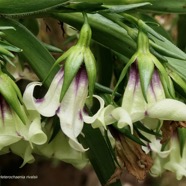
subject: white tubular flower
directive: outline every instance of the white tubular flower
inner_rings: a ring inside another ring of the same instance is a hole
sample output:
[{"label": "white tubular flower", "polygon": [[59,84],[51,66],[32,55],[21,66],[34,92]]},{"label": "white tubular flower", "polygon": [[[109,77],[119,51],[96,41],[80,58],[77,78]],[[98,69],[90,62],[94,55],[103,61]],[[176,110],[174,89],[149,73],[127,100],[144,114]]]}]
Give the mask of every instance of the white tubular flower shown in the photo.
[{"label": "white tubular flower", "polygon": [[118,127],[121,128],[129,124],[132,133],[132,129],[133,131],[132,123],[139,121],[143,123],[148,127],[152,129],[156,128],[159,121],[165,120],[182,121],[186,121],[186,105],[179,101],[172,99],[166,99],[163,87],[161,83],[159,75],[157,69],[155,69],[152,75],[152,78],[150,83],[146,94],[147,102],[146,102],[142,93],[140,82],[140,78],[139,73],[137,68],[137,64],[133,63],[131,66],[129,77],[129,80],[124,93],[121,107],[117,108],[111,113],[114,118],[118,121]]},{"label": "white tubular flower", "polygon": [[77,151],[69,145],[69,141],[68,137],[63,134],[62,132],[58,132],[52,141],[42,145],[38,146],[34,146],[34,153],[38,154],[45,157],[50,158],[57,160],[63,161],[71,164],[77,168],[81,169],[86,166],[89,161],[84,152]]},{"label": "white tubular flower", "polygon": [[15,127],[15,123],[19,122],[19,119],[15,112],[13,111],[2,97],[0,94],[0,150],[5,147],[10,145],[20,140],[21,140],[21,136],[19,136],[17,132]]},{"label": "white tubular flower", "polygon": [[181,180],[184,175],[185,177],[186,173],[186,149],[184,145],[184,148],[182,156],[180,154],[180,145],[177,136],[172,136],[170,142],[170,148],[172,149],[166,164],[164,165],[164,169],[175,173],[178,180]]},{"label": "white tubular flower", "polygon": [[[83,127],[84,119],[87,115],[84,111],[84,107],[86,99],[88,95],[88,81],[87,74],[84,68],[81,68],[73,80],[68,89],[64,97],[60,103],[60,95],[63,84],[64,74],[63,67],[56,75],[53,80],[46,94],[43,98],[39,99],[35,99],[33,96],[34,87],[41,84],[37,82],[30,83],[27,87],[25,91],[23,96],[23,100],[25,104],[29,110],[36,110],[42,115],[46,117],[50,117],[55,115],[55,114],[59,117],[62,131],[64,132],[64,134],[70,138],[69,142],[72,147],[77,150],[81,151],[85,151],[82,145],[78,142],[77,137],[81,132]],[[95,116],[93,116],[93,120],[96,120]],[[87,121],[92,118],[88,117]],[[102,99],[100,97],[99,101]],[[99,96],[94,96],[97,97]]]},{"label": "white tubular flower", "polygon": [[37,115],[32,113],[33,114],[28,113],[28,119],[26,124],[25,125],[15,112],[0,95],[0,111],[1,109],[0,116],[0,150],[5,147],[15,143],[21,140],[23,140],[27,141],[31,144],[33,143],[38,144],[42,144],[46,142],[47,138],[41,128],[40,117],[37,113]]}]

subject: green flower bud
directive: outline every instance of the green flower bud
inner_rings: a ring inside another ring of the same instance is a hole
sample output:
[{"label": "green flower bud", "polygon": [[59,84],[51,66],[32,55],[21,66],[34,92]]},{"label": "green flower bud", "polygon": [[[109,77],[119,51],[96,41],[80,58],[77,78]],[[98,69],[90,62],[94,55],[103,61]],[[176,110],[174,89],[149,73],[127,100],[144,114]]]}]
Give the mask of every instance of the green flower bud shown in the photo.
[{"label": "green flower bud", "polygon": [[80,32],[79,38],[77,44],[72,47],[67,51],[60,57],[57,60],[49,73],[51,72],[54,67],[55,66],[60,63],[60,62],[65,60],[64,67],[64,80],[60,95],[60,102],[63,99],[69,87],[79,70],[82,64],[85,63],[86,70],[88,75],[89,85],[89,96],[92,97],[96,78],[96,62],[94,57],[89,47],[90,47],[90,43],[92,34],[91,29],[88,23],[88,19],[86,14],[84,14],[84,18],[85,20]]},{"label": "green flower bud", "polygon": [[15,83],[9,76],[4,73],[0,72],[0,85],[1,83],[0,89],[0,93],[4,98],[7,102],[13,109],[20,118],[22,121],[25,125],[28,119],[24,107],[22,100],[22,96],[20,91],[18,87]]}]

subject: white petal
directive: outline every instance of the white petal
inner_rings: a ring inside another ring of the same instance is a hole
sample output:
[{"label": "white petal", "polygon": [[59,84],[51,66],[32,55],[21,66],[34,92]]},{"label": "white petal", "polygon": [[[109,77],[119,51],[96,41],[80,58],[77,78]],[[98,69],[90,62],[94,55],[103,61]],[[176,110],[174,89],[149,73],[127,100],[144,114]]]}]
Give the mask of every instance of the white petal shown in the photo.
[{"label": "white petal", "polygon": [[154,138],[154,139],[149,145],[151,149],[153,152],[158,154],[161,158],[165,158],[171,153],[171,149],[165,151],[161,151],[162,145],[160,142],[160,140],[158,140]]},{"label": "white petal", "polygon": [[121,107],[119,107],[115,109],[112,111],[112,115],[117,121],[118,119],[118,128],[122,128],[128,125],[130,126],[131,132],[133,135],[133,124],[130,116],[128,112]]},{"label": "white petal", "polygon": [[20,141],[16,143],[11,145],[10,147],[11,151],[12,152],[17,155],[21,157],[22,157],[23,161],[22,165],[19,167],[23,167],[26,163],[33,163],[35,159],[34,158],[32,154],[32,149],[28,142],[23,140],[20,140]]},{"label": "white petal", "polygon": [[35,153],[49,158],[53,158],[59,160],[69,163],[78,168],[82,168],[88,163],[88,159],[86,158],[86,154],[82,152],[77,151],[69,145],[69,138],[62,133],[64,132],[59,131],[54,138],[50,143],[46,143],[42,145],[38,146],[35,146],[34,151]]},{"label": "white petal", "polygon": [[182,121],[186,121],[186,105],[183,103],[179,101],[171,99],[164,99],[159,101],[147,110],[147,115],[152,118],[157,118],[161,120],[167,120]]},{"label": "white petal", "polygon": [[101,127],[103,126],[106,130],[106,125],[109,125],[115,122],[116,120],[111,114],[111,112],[116,108],[112,105],[108,105],[108,106],[104,108],[98,113],[97,118],[92,124],[92,127],[95,128]]},{"label": "white petal", "polygon": [[82,130],[83,126],[83,119],[82,117],[83,113],[83,109],[86,99],[88,92],[88,81],[85,70],[81,70],[77,76],[75,77],[67,91],[62,101],[59,109],[57,113],[58,116],[60,120],[60,123],[62,131],[72,140],[71,144],[75,143],[76,144],[79,151],[85,150],[82,146],[77,140],[77,136],[79,135]]},{"label": "white petal", "polygon": [[124,93],[122,102],[122,106],[131,116],[132,120],[136,121],[139,120],[144,117],[144,115],[146,108],[146,103],[143,96],[141,88],[139,75],[137,69],[133,68],[131,68],[130,71],[130,75],[128,83]]},{"label": "white petal", "polygon": [[45,133],[41,130],[41,127],[40,118],[36,118],[30,125],[28,133],[28,137],[29,141],[35,144],[40,145],[46,143],[47,139],[47,137]]},{"label": "white petal", "polygon": [[56,111],[58,108],[60,103],[59,102],[60,94],[62,86],[63,80],[63,72],[61,69],[56,75],[53,80],[44,98],[39,99],[35,99],[33,95],[35,86],[41,86],[42,84],[38,82],[33,82],[29,84],[28,85],[23,95],[23,100],[28,110],[36,110],[42,115],[48,117],[55,115]]},{"label": "white petal", "polygon": [[97,98],[100,104],[100,108],[99,109],[93,116],[89,116],[84,114],[83,117],[84,122],[86,123],[90,123],[90,124],[94,122],[98,117],[104,107],[104,101],[100,96],[94,95],[92,96],[96,98]]}]

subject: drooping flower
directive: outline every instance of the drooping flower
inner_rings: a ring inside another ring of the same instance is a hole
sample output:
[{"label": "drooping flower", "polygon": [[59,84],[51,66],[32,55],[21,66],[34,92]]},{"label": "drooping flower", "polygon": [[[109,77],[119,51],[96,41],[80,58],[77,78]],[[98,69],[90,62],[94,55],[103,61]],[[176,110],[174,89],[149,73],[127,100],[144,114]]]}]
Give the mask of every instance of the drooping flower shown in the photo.
[{"label": "drooping flower", "polygon": [[171,152],[168,157],[164,166],[163,166],[165,170],[168,170],[175,173],[176,174],[176,178],[179,180],[184,176],[186,175],[186,149],[184,144],[184,149],[181,157],[180,150],[180,144],[177,135],[173,135],[170,140],[169,148],[171,148]]},{"label": "drooping flower", "polygon": [[40,145],[46,143],[47,139],[47,135],[43,132],[41,124],[41,119],[39,114],[35,111],[28,111],[27,114],[27,118],[26,123],[23,122],[12,107],[8,104],[4,98],[0,94],[0,149],[1,153],[9,153],[10,151],[14,153],[23,158],[23,161],[22,166],[26,164],[26,163],[30,163],[34,161],[34,158],[32,154],[33,146],[34,145]]},{"label": "drooping flower", "polygon": [[61,128],[65,135],[69,137],[71,146],[77,150],[81,151],[85,150],[82,145],[78,142],[77,137],[81,133],[83,126],[84,119],[83,119],[86,114],[84,111],[84,107],[86,99],[88,95],[88,80],[86,70],[83,68],[81,68],[73,80],[68,89],[62,101],[60,101],[60,93],[63,85],[64,73],[63,67],[58,73],[57,73],[52,82],[46,94],[43,98],[39,99],[35,99],[33,96],[35,86],[41,86],[41,83],[37,82],[33,82],[28,85],[24,93],[23,98],[25,104],[29,110],[36,110],[42,115],[46,117],[50,117],[55,115],[55,114],[59,117],[60,121]]},{"label": "drooping flower", "polygon": [[3,98],[4,97],[0,96],[0,150],[3,148],[15,143],[21,140],[29,142],[32,147],[32,143],[37,144],[42,144],[46,142],[47,138],[41,128],[40,117],[37,113],[33,113],[28,112],[28,120],[26,124],[23,123],[16,113],[7,103]]},{"label": "drooping flower", "polygon": [[0,84],[1,82],[0,91],[0,140],[0,149],[1,149],[14,143],[20,140],[30,141],[29,142],[30,144],[35,143],[41,143],[41,144],[46,142],[46,136],[42,131],[40,123],[40,117],[37,113],[33,112],[32,113],[28,112],[24,106],[21,93],[19,89],[15,83],[9,76],[2,72],[0,72]]},{"label": "drooping flower", "polygon": [[[147,103],[143,97],[139,80],[139,75],[135,73],[136,77],[136,81],[135,83],[130,82],[130,79],[125,91],[123,99],[122,108],[128,110],[133,122],[138,121],[142,119],[145,124],[150,125],[150,122],[154,123],[158,120],[165,120],[182,121],[186,121],[186,105],[180,101],[168,98],[165,97],[165,95],[164,90],[159,77],[158,71],[155,70],[152,76],[152,79],[148,88],[148,90],[146,94],[147,96]],[[134,87],[131,91],[130,87]],[[131,102],[127,101],[131,99]]]},{"label": "drooping flower", "polygon": [[[47,141],[47,137],[42,130],[41,121],[40,115],[35,111],[28,111],[23,103],[21,92],[16,84],[6,73],[0,72],[0,84],[1,82],[0,91],[0,149],[2,153],[8,153],[12,147],[17,149],[16,144],[25,143],[27,148],[32,150],[34,144],[40,145],[45,143]],[[26,148],[22,148],[20,156],[23,157],[24,160],[23,164],[27,162],[27,156],[21,156],[27,152]]]},{"label": "drooping flower", "polygon": [[86,166],[89,161],[88,160],[85,153],[81,152],[76,150],[70,146],[68,141],[69,141],[68,137],[66,136],[60,130],[55,136],[52,140],[50,140],[53,133],[53,118],[47,120],[44,122],[44,130],[47,135],[48,139],[47,143],[44,144],[39,146],[37,145],[34,146],[34,153],[38,154],[51,159],[56,160],[65,161],[63,162],[69,163],[76,167],[80,169]]},{"label": "drooping flower", "polygon": [[[153,129],[157,128],[158,124],[164,120],[182,121],[186,121],[186,105],[180,101],[168,98],[166,98],[162,84],[160,80],[159,74],[157,69],[155,69],[152,75],[152,78],[148,87],[146,94],[146,101],[143,95],[141,87],[140,76],[136,63],[132,63],[129,74],[129,79],[123,95],[122,103],[120,107],[110,106],[112,105],[106,107],[101,111],[103,114],[97,118],[97,127],[108,125],[117,122],[117,127],[122,128],[129,124],[132,133],[133,131],[133,123],[140,121],[144,124],[149,128]],[[109,118],[109,122],[104,119]],[[109,112],[107,111],[109,107]],[[103,116],[104,113],[104,118]]]},{"label": "drooping flower", "polygon": [[[180,151],[181,153],[181,149],[179,139],[176,133],[174,132],[169,141],[164,148],[162,148],[162,144],[159,144],[159,145],[155,147],[154,143],[153,145],[154,141],[150,144],[154,146],[151,150],[152,157],[154,161],[154,163],[150,171],[151,175],[156,177],[161,175],[163,172],[168,171],[175,173],[177,179],[179,180],[183,179],[181,178],[186,175],[186,159],[185,161],[186,151],[185,144],[181,155]],[[159,148],[160,146],[161,148],[161,149]]]}]

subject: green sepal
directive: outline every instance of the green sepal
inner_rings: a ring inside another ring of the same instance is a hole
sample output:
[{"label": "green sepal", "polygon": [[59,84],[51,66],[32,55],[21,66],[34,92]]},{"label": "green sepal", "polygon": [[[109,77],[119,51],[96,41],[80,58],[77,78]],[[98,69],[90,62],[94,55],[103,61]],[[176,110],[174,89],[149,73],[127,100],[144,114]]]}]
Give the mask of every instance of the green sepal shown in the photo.
[{"label": "green sepal", "polygon": [[143,54],[139,54],[137,59],[138,71],[139,69],[140,80],[142,92],[145,100],[147,103],[147,97],[146,93],[148,89],[152,76],[154,69],[154,64],[151,58],[152,55],[149,53],[141,53]]},{"label": "green sepal", "polygon": [[[141,87],[144,98],[147,103],[147,98],[146,93],[150,83],[154,69],[153,57],[149,51],[149,39],[147,35],[144,31],[141,30],[141,27],[138,33],[137,46],[138,46],[137,53],[137,60],[136,60],[139,72],[140,78]],[[139,27],[141,22],[139,19]]]},{"label": "green sepal", "polygon": [[158,60],[157,58],[153,56],[154,57],[153,61],[158,70],[159,70],[160,74],[161,81],[165,91],[166,91],[167,95],[170,95],[168,96],[173,98],[175,95],[173,86],[172,82],[171,82],[167,72],[164,67]]},{"label": "green sepal", "polygon": [[185,146],[186,140],[186,128],[178,128],[178,135],[180,146],[180,153],[181,157],[182,157]]},{"label": "green sepal", "polygon": [[166,97],[168,98],[172,98],[172,97],[169,90],[167,82],[164,77],[163,77],[161,73],[159,74],[160,76],[161,81]]},{"label": "green sepal", "polygon": [[60,63],[64,61],[70,54],[74,49],[75,46],[73,46],[69,49],[58,58],[52,66],[48,73],[47,74],[47,75],[43,81],[42,83],[44,84],[50,75],[53,71],[59,64]]},{"label": "green sepal", "polygon": [[124,68],[123,69],[121,73],[118,81],[114,88],[112,95],[114,98],[115,92],[116,92],[119,85],[124,78],[127,72],[128,72],[128,67],[129,69],[130,65],[136,61],[137,57],[138,54],[136,52],[131,58]]},{"label": "green sepal", "polygon": [[0,88],[0,92],[5,99],[8,103],[13,109],[19,117],[24,124],[26,124],[27,120],[27,118],[26,113],[22,104],[22,98],[21,93],[19,89],[13,80],[7,75],[1,72],[0,75],[0,84],[1,84]]},{"label": "green sepal", "polygon": [[67,59],[64,66],[64,79],[62,88],[60,96],[60,102],[61,102],[67,91],[72,81],[76,75],[80,67],[83,62],[83,58],[84,48],[77,47],[76,51],[70,54]]},{"label": "green sepal", "polygon": [[92,98],[94,90],[94,87],[96,79],[96,61],[94,57],[94,56],[89,48],[87,48],[84,53],[84,61],[86,68],[87,74],[88,74],[89,90],[89,94],[90,98]]}]

